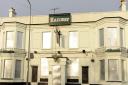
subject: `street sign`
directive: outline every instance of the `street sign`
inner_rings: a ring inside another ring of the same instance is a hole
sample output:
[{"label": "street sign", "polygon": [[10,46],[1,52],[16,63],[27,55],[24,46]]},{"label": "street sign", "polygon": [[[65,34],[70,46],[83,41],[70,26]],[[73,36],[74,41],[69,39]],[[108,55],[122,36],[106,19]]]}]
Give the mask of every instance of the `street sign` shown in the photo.
[{"label": "street sign", "polygon": [[69,13],[62,13],[58,14],[49,14],[49,25],[52,26],[58,26],[71,25],[71,14]]}]

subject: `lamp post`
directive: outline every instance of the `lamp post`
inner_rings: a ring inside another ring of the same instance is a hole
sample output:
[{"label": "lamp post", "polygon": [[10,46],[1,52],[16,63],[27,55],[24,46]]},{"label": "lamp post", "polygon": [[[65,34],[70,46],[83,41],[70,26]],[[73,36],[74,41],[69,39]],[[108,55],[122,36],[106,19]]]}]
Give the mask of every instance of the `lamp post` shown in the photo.
[{"label": "lamp post", "polygon": [[29,27],[28,32],[29,30],[28,34],[29,32],[28,39],[28,53],[27,66],[27,74],[26,81],[26,85],[29,85],[29,70],[30,58],[30,38],[31,34],[30,36],[31,23],[31,5],[30,0],[27,0],[27,1],[29,5],[29,15],[30,13],[29,18]]}]

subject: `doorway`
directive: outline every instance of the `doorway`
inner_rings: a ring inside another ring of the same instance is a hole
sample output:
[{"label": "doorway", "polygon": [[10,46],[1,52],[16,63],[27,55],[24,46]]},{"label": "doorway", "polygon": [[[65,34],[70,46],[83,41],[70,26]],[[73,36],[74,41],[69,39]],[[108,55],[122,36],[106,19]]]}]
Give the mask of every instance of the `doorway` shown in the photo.
[{"label": "doorway", "polygon": [[53,84],[51,85],[61,85],[61,66],[59,65],[54,65],[52,68],[53,75],[52,73],[53,81],[52,79]]},{"label": "doorway", "polygon": [[87,84],[88,84],[89,80],[89,74],[88,76],[89,71],[88,73],[89,67],[87,66],[82,66],[82,83]]}]

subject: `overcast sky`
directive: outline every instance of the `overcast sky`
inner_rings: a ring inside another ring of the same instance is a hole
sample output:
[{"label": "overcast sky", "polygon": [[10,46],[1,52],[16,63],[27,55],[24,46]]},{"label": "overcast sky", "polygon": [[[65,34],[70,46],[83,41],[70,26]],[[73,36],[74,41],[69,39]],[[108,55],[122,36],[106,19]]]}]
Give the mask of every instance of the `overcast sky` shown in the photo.
[{"label": "overcast sky", "polygon": [[[76,12],[75,13],[85,12],[102,11],[115,11],[119,10],[120,5],[119,2],[121,0],[30,0],[32,5],[32,15],[45,15],[53,12],[53,11],[49,9],[56,8],[60,8],[55,12],[59,13],[63,13],[68,12],[72,13]],[[10,7],[14,7],[16,10],[18,16],[24,16],[29,15],[29,7],[27,1],[28,0],[0,0],[0,16],[8,16],[8,10]]]}]

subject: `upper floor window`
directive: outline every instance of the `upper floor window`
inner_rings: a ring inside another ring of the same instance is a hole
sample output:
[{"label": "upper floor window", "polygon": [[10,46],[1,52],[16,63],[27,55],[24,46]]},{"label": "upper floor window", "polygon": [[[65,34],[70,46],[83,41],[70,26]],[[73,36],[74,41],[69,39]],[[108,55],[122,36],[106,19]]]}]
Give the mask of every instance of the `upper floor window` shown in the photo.
[{"label": "upper floor window", "polygon": [[69,33],[69,48],[78,48],[78,32],[74,31],[70,32]]},{"label": "upper floor window", "polygon": [[122,27],[121,29],[114,27],[110,27],[105,29],[100,29],[99,32],[99,42],[100,40],[99,45],[101,46],[105,46],[103,47],[109,48],[116,49],[122,46],[123,46],[124,39],[123,36],[123,31]]},{"label": "upper floor window", "polygon": [[120,28],[120,46],[123,47],[124,45],[124,29],[122,28]]},{"label": "upper floor window", "polygon": [[105,38],[106,36],[105,42],[106,40],[106,47],[109,48],[114,48],[120,45],[117,43],[119,43],[118,40],[119,36],[118,35],[118,29],[116,28],[107,28],[106,30],[106,34]]},{"label": "upper floor window", "polygon": [[50,49],[51,47],[52,37],[51,36],[51,32],[43,32],[42,34],[43,40],[42,46],[43,44],[42,48],[43,46],[43,49]]},{"label": "upper floor window", "polygon": [[6,34],[6,48],[14,48],[14,32],[12,31],[7,31]]},{"label": "upper floor window", "polygon": [[100,29],[99,31],[99,35],[100,45],[101,47],[104,46],[104,29]]},{"label": "upper floor window", "polygon": [[17,48],[23,48],[23,32],[19,32],[18,30],[17,35]]},{"label": "upper floor window", "polygon": [[2,47],[2,36],[1,38],[2,34],[0,29],[0,50]]}]

